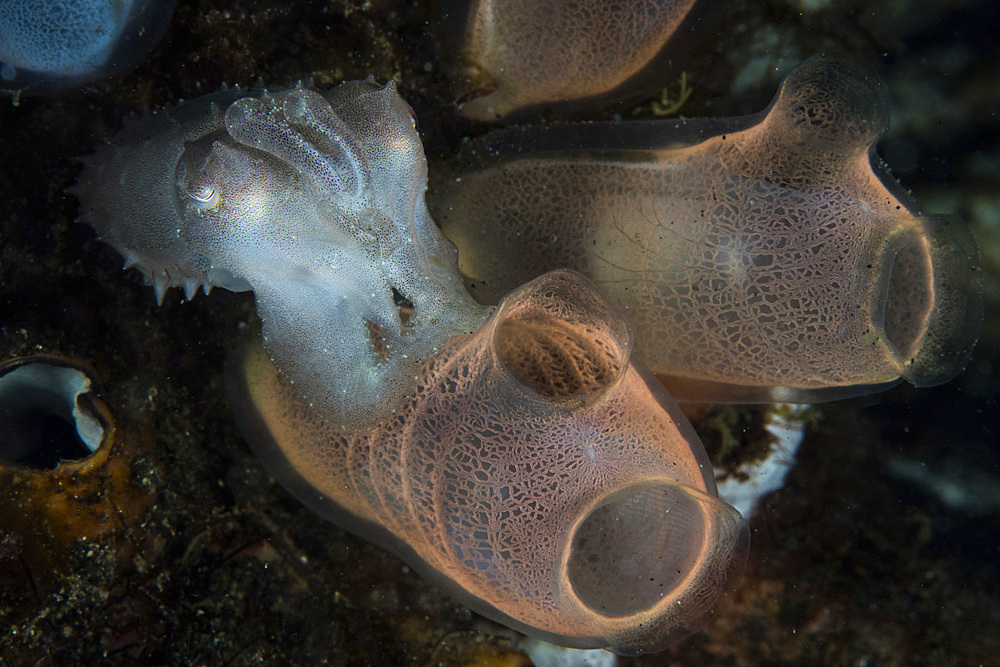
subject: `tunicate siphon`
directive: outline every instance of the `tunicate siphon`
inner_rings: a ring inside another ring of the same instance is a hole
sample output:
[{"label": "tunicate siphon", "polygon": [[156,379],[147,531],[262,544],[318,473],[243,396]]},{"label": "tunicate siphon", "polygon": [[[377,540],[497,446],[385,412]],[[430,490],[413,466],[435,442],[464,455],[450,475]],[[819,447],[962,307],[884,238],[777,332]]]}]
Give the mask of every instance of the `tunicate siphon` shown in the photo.
[{"label": "tunicate siphon", "polygon": [[474,296],[491,304],[512,288],[555,267],[575,268],[595,281],[606,296],[625,309],[635,330],[640,358],[663,378],[674,397],[687,400],[812,402],[875,391],[905,379],[920,387],[945,382],[962,369],[974,346],[982,316],[978,248],[959,219],[921,213],[891,180],[878,177],[884,169],[872,151],[890,122],[886,87],[872,71],[843,57],[819,55],[790,73],[768,110],[740,118],[589,123],[502,130],[474,142],[457,165],[432,188],[429,202],[444,232],[459,248],[460,267]]}]

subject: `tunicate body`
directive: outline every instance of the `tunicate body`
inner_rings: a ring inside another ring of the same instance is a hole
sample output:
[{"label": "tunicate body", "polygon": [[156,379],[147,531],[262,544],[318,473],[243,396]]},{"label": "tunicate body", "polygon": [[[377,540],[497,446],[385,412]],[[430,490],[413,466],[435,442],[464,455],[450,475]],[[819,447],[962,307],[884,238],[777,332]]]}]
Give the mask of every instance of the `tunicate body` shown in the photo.
[{"label": "tunicate body", "polygon": [[462,105],[462,114],[478,120],[493,120],[548,103],[576,101],[604,94],[616,89],[649,64],[674,32],[694,4],[694,0],[589,0],[538,2],[534,0],[478,0],[470,6],[463,44],[463,57],[475,72],[474,76],[484,88],[494,88],[489,92]]},{"label": "tunicate body", "polygon": [[0,5],[0,89],[30,93],[44,92],[79,84],[122,72],[131,68],[147,53],[166,28],[174,6],[174,0],[4,0]]},{"label": "tunicate body", "polygon": [[550,642],[581,648],[604,647],[625,655],[657,651],[699,630],[716,614],[741,577],[749,545],[748,526],[736,510],[718,499],[711,465],[694,431],[654,377],[630,360],[631,338],[627,322],[598,295],[591,283],[575,272],[556,270],[508,294],[497,312],[474,334],[457,336],[419,368],[417,388],[390,421],[367,433],[350,436],[297,396],[268,363],[256,339],[251,338],[227,371],[228,390],[242,431],[269,471],[306,504],[319,513],[398,553],[406,562],[480,613]]},{"label": "tunicate body", "polygon": [[477,141],[430,193],[432,209],[444,232],[459,248],[460,267],[474,296],[492,304],[513,287],[556,266],[576,269],[594,280],[606,296],[624,308],[634,328],[640,356],[665,382],[679,400],[811,402],[881,390],[903,378],[920,387],[945,382],[962,369],[974,346],[982,316],[978,248],[959,219],[922,215],[893,182],[884,183],[872,165],[874,145],[890,121],[885,85],[867,69],[844,58],[819,55],[790,73],[769,109],[753,116],[727,119],[595,123],[502,130]]},{"label": "tunicate body", "polygon": [[104,390],[90,362],[50,353],[0,359],[0,489],[0,533],[3,537],[5,567],[0,568],[0,589],[14,600],[17,594],[37,596],[62,582],[81,545],[93,545],[134,528],[154,497],[135,481],[134,461],[147,453],[154,439],[151,429],[128,416],[116,415],[102,397]]},{"label": "tunicate body", "polygon": [[276,479],[319,513],[389,548],[479,612],[531,634],[574,647],[608,647],[627,654],[657,650],[698,630],[718,611],[741,577],[750,537],[740,513],[719,500],[705,450],[685,418],[652,376],[631,359],[632,339],[627,321],[577,272],[554,271],[513,291],[498,309],[478,304],[464,291],[453,246],[440,234],[425,208],[426,166],[412,111],[390,85],[360,80],[321,94],[302,87],[270,93],[223,92],[129,124],[111,144],[87,160],[77,188],[84,219],[155,284],[160,299],[168,286],[181,285],[190,299],[201,286],[254,291],[262,335],[251,330],[228,362],[227,387],[241,432]]}]

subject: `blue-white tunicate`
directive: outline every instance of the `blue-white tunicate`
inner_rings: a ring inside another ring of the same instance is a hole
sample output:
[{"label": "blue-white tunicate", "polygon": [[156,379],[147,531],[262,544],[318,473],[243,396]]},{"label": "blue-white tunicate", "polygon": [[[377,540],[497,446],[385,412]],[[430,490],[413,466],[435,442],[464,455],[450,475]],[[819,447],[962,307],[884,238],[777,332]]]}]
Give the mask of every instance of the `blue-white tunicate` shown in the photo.
[{"label": "blue-white tunicate", "polygon": [[174,5],[174,0],[1,0],[0,5],[0,88],[11,91],[42,92],[62,88],[111,75],[131,68],[148,50],[165,29]]}]

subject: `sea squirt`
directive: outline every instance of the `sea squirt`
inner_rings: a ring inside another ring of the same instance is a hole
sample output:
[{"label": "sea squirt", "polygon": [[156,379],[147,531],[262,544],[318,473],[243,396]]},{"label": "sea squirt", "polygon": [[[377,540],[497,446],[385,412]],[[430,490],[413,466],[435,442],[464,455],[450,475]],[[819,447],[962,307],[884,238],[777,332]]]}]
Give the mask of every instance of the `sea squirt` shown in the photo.
[{"label": "sea squirt", "polygon": [[474,335],[458,335],[419,368],[418,388],[390,421],[365,434],[345,435],[283,382],[252,336],[227,370],[228,389],[239,424],[256,454],[282,484],[319,513],[392,550],[427,577],[480,613],[547,641],[580,648],[604,647],[625,655],[657,651],[701,629],[714,616],[743,573],[750,533],[739,512],[717,498],[712,467],[692,428],[656,379],[630,360],[631,333],[623,317],[605,303],[588,280],[573,271],[550,272],[507,295],[498,310]]},{"label": "sea squirt", "polygon": [[584,0],[551,0],[545,3],[534,0],[477,0],[470,3],[462,48],[464,57],[484,86],[493,90],[462,105],[462,114],[478,120],[493,120],[548,103],[562,103],[598,96],[614,90],[648,65],[671,36],[694,4],[694,0]]},{"label": "sea squirt", "polygon": [[455,333],[474,331],[489,313],[470,299],[457,274],[455,248],[442,237],[425,209],[426,163],[411,111],[390,83],[348,82],[324,94],[300,87],[275,93],[228,91],[190,101],[175,109],[131,122],[114,140],[89,159],[77,187],[83,218],[153,282],[159,301],[169,286],[183,286],[188,297],[214,286],[254,292],[266,350],[288,381],[347,430],[373,426],[389,416],[413,388],[417,366]]},{"label": "sea squirt", "polygon": [[0,4],[0,89],[30,93],[45,92],[83,83],[122,72],[134,66],[149,50],[165,30],[174,7],[174,0],[3,0]]},{"label": "sea squirt", "polygon": [[512,292],[497,311],[472,300],[463,288],[453,247],[437,230],[425,206],[426,166],[411,110],[390,85],[351,81],[323,94],[300,87],[272,93],[222,92],[133,123],[90,159],[76,188],[84,218],[155,284],[159,299],[169,286],[182,285],[190,299],[201,286],[254,291],[262,335],[250,331],[228,363],[227,386],[242,433],[273,474],[305,503],[324,515],[398,552],[407,562],[482,613],[529,633],[572,646],[607,647],[629,654],[657,650],[703,627],[735,586],[745,564],[750,534],[739,512],[718,499],[710,465],[695,433],[657,381],[632,360],[630,327],[583,276],[571,271],[551,272]]},{"label": "sea squirt", "polygon": [[759,114],[731,119],[594,123],[501,130],[473,142],[457,167],[431,187],[428,200],[443,231],[459,248],[460,269],[477,299],[493,304],[512,287],[555,267],[573,268],[592,278],[612,301],[624,307],[635,330],[639,357],[665,380],[672,395],[681,400],[811,402],[877,391],[903,378],[920,387],[945,382],[962,369],[974,346],[982,316],[978,248],[959,219],[921,215],[906,195],[878,178],[883,168],[873,149],[889,122],[887,91],[875,73],[845,57],[818,55],[788,74],[770,108]]}]

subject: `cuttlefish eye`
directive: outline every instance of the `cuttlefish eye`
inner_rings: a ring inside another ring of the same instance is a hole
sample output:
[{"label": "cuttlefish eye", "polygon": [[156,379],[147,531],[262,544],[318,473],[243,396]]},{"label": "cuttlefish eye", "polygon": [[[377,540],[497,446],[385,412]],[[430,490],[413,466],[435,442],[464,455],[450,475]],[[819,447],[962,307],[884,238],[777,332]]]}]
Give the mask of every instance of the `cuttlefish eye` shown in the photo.
[{"label": "cuttlefish eye", "polygon": [[188,192],[188,196],[194,201],[198,209],[207,209],[214,208],[218,205],[220,197],[218,188],[212,183],[195,184]]},{"label": "cuttlefish eye", "polygon": [[218,208],[226,182],[225,179],[234,173],[234,166],[227,162],[225,148],[219,141],[201,140],[187,144],[176,166],[176,189],[179,205],[183,208],[190,207],[196,210],[205,211]]}]

